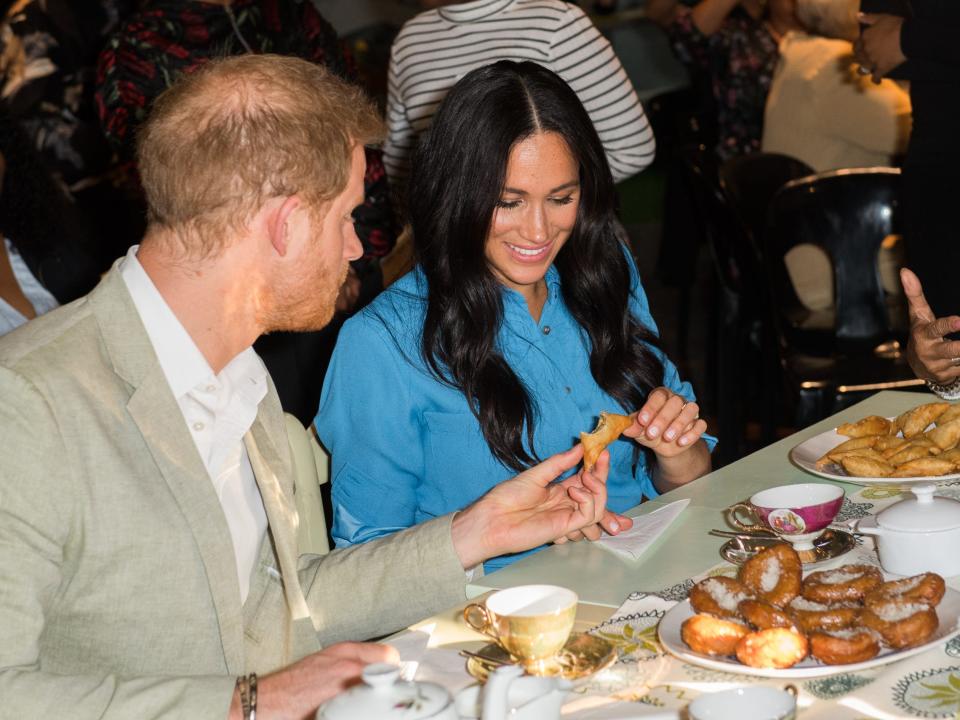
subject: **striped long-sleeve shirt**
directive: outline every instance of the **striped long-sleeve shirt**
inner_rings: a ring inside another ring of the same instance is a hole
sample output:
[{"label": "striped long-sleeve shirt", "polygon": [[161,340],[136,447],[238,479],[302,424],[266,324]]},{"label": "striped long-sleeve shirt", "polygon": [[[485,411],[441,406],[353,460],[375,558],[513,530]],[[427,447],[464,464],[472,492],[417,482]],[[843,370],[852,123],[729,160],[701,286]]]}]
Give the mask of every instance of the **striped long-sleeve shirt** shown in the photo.
[{"label": "striped long-sleeve shirt", "polygon": [[436,109],[450,88],[469,71],[500,60],[532,61],[551,69],[564,79],[578,95],[597,129],[615,180],[623,180],[651,164],[655,150],[654,137],[638,97],[611,46],[580,8],[558,0],[474,0],[421,13],[403,26],[391,50],[387,117],[389,132],[383,155],[390,180],[401,185],[408,171],[409,157],[420,133],[428,127]]}]

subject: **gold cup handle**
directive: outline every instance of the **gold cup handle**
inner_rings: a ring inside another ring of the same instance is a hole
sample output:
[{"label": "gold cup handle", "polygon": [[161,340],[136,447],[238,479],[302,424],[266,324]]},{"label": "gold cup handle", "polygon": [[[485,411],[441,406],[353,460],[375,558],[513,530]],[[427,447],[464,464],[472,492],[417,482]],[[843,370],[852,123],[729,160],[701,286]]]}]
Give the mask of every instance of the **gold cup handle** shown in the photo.
[{"label": "gold cup handle", "polygon": [[798,696],[798,689],[795,685],[791,684],[786,684],[783,689],[795,698]]},{"label": "gold cup handle", "polygon": [[[463,617],[465,621],[471,628],[496,640],[499,640],[495,633],[493,624],[490,613],[484,605],[476,603],[472,603],[464,608],[463,613]],[[477,622],[476,616],[480,616],[483,621]]]},{"label": "gold cup handle", "polygon": [[[728,518],[733,525],[742,530],[750,532],[762,529],[763,525],[753,506],[748,503],[737,503],[727,509]],[[742,511],[749,515],[754,521],[753,523],[745,523],[738,518],[738,512]]]}]

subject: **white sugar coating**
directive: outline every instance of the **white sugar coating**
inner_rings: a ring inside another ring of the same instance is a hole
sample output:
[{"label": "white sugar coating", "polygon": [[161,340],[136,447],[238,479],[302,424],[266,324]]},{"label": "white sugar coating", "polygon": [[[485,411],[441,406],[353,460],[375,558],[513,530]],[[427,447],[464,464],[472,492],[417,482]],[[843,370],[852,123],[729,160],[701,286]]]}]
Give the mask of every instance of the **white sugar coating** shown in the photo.
[{"label": "white sugar coating", "polygon": [[862,570],[852,572],[845,569],[841,568],[836,570],[823,572],[824,573],[817,578],[820,583],[832,585],[846,583],[857,579],[861,577],[865,574]]},{"label": "white sugar coating", "polygon": [[873,608],[873,612],[881,619],[887,622],[896,622],[903,620],[923,611],[929,610],[929,606],[922,603],[900,603],[887,603]]},{"label": "white sugar coating", "polygon": [[911,591],[918,587],[927,575],[918,575],[900,581],[896,581],[892,587],[892,594],[898,595],[906,593]]},{"label": "white sugar coating", "polygon": [[879,634],[868,628],[843,628],[833,630],[823,631],[824,634],[841,639],[848,640],[864,635],[869,635],[875,640],[880,641]]},{"label": "white sugar coating", "polygon": [[764,565],[760,580],[760,584],[762,592],[767,593],[771,592],[779,584],[782,570],[780,561],[775,555],[768,558]]},{"label": "white sugar coating", "polygon": [[733,591],[726,585],[715,578],[711,578],[704,581],[702,587],[717,603],[723,609],[731,612],[736,610],[739,603],[743,600],[750,597],[744,593]]},{"label": "white sugar coating", "polygon": [[830,609],[828,605],[819,603],[800,596],[794,598],[790,604],[791,607],[797,610],[806,611],[825,611]]}]

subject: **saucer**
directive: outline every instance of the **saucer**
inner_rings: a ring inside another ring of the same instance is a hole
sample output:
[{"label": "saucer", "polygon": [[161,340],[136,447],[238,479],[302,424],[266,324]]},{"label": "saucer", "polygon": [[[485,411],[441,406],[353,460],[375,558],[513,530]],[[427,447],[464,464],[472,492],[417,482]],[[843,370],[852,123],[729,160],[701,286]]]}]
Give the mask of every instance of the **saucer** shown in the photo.
[{"label": "saucer", "polygon": [[[812,567],[834,559],[850,551],[855,545],[855,540],[852,534],[840,530],[828,529],[813,541],[814,546],[813,550],[800,551],[799,554],[804,567]],[[778,543],[786,542],[778,538],[762,537],[734,537],[722,545],[720,549],[720,554],[723,559],[733,564],[740,565],[760,551]]]},{"label": "saucer", "polygon": [[[614,662],[617,656],[616,648],[607,640],[587,633],[573,632],[554,660],[548,661],[538,674],[546,676],[561,676],[569,680],[575,680],[586,677],[607,667]],[[490,659],[489,663],[478,657],[470,657],[465,665],[469,674],[482,683],[486,681],[489,672],[497,666],[504,664],[512,664],[514,658],[496,643],[490,643],[475,653]]]}]

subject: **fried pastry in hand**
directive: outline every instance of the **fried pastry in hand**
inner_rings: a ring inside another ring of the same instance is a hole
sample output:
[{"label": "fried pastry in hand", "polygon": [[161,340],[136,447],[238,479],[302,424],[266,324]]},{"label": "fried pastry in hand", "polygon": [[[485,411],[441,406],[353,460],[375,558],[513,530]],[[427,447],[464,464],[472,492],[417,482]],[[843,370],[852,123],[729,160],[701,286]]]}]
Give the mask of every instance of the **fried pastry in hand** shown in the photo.
[{"label": "fried pastry in hand", "polygon": [[602,451],[619,437],[624,430],[634,423],[634,415],[623,415],[601,411],[596,428],[590,433],[579,433],[584,452],[583,466],[589,470],[595,465]]},{"label": "fried pastry in hand", "polygon": [[848,474],[855,477],[887,477],[893,474],[895,468],[888,463],[877,459],[850,454],[841,458],[841,465]]},{"label": "fried pastry in hand", "polygon": [[936,421],[942,413],[948,409],[949,404],[945,402],[935,402],[918,406],[900,415],[894,422],[901,431],[905,438],[912,438],[922,433],[928,426]]},{"label": "fried pastry in hand", "polygon": [[954,467],[954,463],[937,457],[926,457],[907,462],[895,468],[894,472],[889,476],[894,477],[910,477],[939,476],[953,472]]},{"label": "fried pastry in hand", "polygon": [[885,418],[875,415],[868,416],[854,423],[845,423],[840,425],[836,430],[838,434],[853,438],[867,436],[871,436],[891,434],[891,422]]},{"label": "fried pastry in hand", "polygon": [[943,423],[939,419],[936,427],[925,433],[924,437],[930,440],[934,443],[942,450],[948,450],[956,447],[960,440],[960,418]]}]

